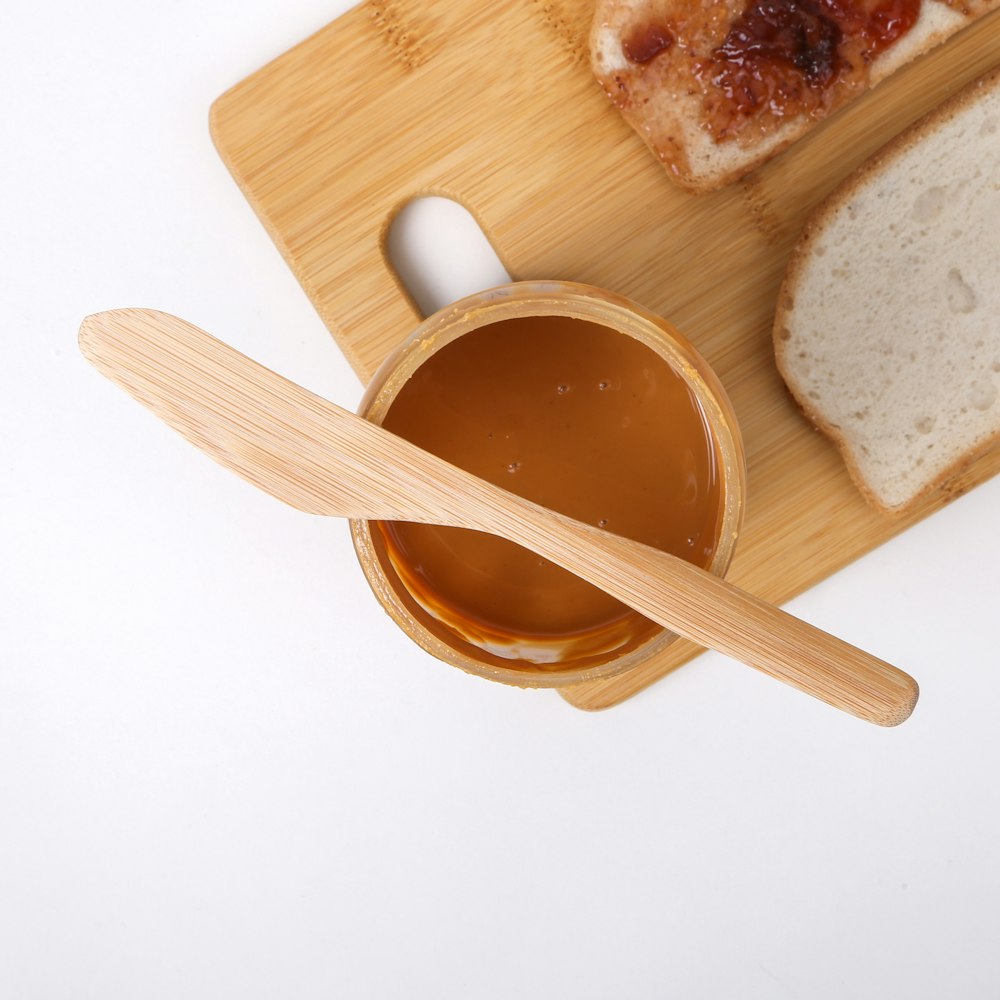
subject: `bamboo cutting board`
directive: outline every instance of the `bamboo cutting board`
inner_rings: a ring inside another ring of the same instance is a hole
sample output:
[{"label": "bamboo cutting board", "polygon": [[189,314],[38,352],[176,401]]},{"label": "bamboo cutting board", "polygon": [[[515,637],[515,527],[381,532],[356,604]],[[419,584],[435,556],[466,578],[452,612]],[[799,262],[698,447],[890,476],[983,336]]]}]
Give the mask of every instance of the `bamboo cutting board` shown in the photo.
[{"label": "bamboo cutting board", "polygon": [[[731,395],[744,434],[749,476],[747,518],[729,579],[769,600],[782,603],[1000,470],[1000,451],[996,449],[905,519],[877,514],[863,503],[834,448],[808,425],[790,401],[773,364],[770,331],[776,296],[788,255],[809,211],[835,184],[893,135],[1000,60],[1000,12],[983,19],[939,49],[898,73],[742,183],[709,195],[692,195],[675,188],[644,145],[613,109],[590,73],[585,49],[592,7],[584,0],[512,0],[484,5],[477,0],[369,0],[223,94],[212,107],[211,128],[218,151],[363,382],[422,318],[388,263],[385,235],[396,212],[415,196],[435,194],[453,198],[471,210],[514,279],[556,278],[591,283],[629,296],[672,321],[705,354]],[[593,710],[615,704],[660,678],[697,651],[678,642],[658,660],[624,675],[574,688],[564,695],[576,706]]]}]

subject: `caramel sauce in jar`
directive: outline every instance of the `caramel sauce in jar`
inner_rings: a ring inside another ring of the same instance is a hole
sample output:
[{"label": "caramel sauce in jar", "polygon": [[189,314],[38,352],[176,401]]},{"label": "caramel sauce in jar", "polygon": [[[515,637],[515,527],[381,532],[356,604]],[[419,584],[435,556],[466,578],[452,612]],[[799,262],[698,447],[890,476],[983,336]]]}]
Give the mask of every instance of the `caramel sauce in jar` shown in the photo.
[{"label": "caramel sauce in jar", "polygon": [[[649,343],[582,315],[524,315],[516,306],[479,323],[472,312],[463,319],[470,328],[443,343],[432,335],[411,346],[409,369],[404,378],[383,380],[382,398],[374,415],[385,428],[499,486],[586,523],[665,550],[717,572],[728,563],[743,468],[735,476],[732,448],[724,455],[716,435],[719,411],[710,412],[692,385],[693,368],[683,372]],[[670,640],[661,627],[563,569],[505,539],[467,529],[398,522],[355,522],[351,527],[370,581],[386,608],[427,649],[466,668],[515,683],[550,686],[593,669],[605,674],[610,663],[635,661],[646,647]],[[531,293],[532,283],[511,286],[514,296]],[[586,286],[552,283],[573,290]]]}]

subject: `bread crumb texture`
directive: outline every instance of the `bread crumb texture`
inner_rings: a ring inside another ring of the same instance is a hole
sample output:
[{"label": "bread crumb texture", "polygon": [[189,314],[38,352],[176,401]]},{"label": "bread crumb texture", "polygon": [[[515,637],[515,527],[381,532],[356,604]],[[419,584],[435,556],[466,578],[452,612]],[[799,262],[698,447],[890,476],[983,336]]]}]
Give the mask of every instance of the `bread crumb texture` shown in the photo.
[{"label": "bread crumb texture", "polygon": [[882,509],[901,510],[962,467],[1000,434],[1000,72],[973,85],[891,144],[844,184],[818,210],[793,254],[778,303],[774,334],[776,357],[785,381],[807,414],[838,443],[856,480],[869,499]]}]

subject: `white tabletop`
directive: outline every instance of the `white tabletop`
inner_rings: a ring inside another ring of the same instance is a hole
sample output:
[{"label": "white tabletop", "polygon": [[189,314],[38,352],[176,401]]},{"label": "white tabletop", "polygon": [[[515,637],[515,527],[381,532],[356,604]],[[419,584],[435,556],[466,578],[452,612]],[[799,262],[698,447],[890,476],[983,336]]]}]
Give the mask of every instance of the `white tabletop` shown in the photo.
[{"label": "white tabletop", "polygon": [[97,309],[140,304],[180,314],[278,371],[349,407],[361,398],[358,381],[212,149],[206,111],[216,95],[347,8],[347,0],[200,0],[6,3],[0,18],[0,90],[4,106],[0,167],[0,297],[5,327],[0,354],[0,999],[471,997],[995,998],[1000,990],[1000,732],[998,479],[986,484],[795,601],[790,610],[911,671],[923,686],[917,712],[901,729],[881,730],[834,711],[717,655],[705,655],[627,703],[599,715],[577,712],[552,693],[520,691],[469,677],[424,655],[384,617],[361,577],[344,523],[299,515],[218,468],[90,368],[75,348],[79,319]]}]

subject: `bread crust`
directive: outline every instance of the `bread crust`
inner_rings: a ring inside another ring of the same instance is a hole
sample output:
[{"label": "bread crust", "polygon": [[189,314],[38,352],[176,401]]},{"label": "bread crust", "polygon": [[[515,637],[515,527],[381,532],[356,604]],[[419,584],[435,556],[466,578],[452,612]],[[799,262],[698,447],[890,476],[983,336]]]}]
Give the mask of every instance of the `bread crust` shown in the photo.
[{"label": "bread crust", "polygon": [[813,211],[792,251],[778,295],[772,334],[776,366],[798,407],[815,428],[830,438],[840,451],[850,476],[868,503],[883,513],[901,515],[959,476],[979,458],[1000,444],[1000,429],[976,442],[900,503],[888,503],[868,481],[860,466],[852,439],[826,417],[822,411],[811,403],[792,357],[795,300],[807,266],[812,261],[818,239],[834,222],[847,205],[908,153],[921,145],[978,100],[1000,88],[1000,71],[999,67],[967,86],[886,144],[829,194]]},{"label": "bread crust", "polygon": [[[739,133],[715,135],[706,118],[708,102],[718,101],[718,91],[691,67],[720,46],[734,20],[746,9],[749,0],[714,0],[700,5],[699,0],[597,0],[590,36],[591,67],[606,93],[679,185],[694,192],[708,192],[738,180],[799,139],[820,122],[906,64],[941,43],[990,10],[1000,6],[1000,0],[974,0],[961,6],[932,0],[922,0],[919,17],[908,32],[870,60],[853,60],[861,68],[831,85],[818,106],[805,113],[747,123],[738,118]],[[629,34],[639,24],[671,24],[677,39],[647,62],[637,63],[625,56]]]}]

